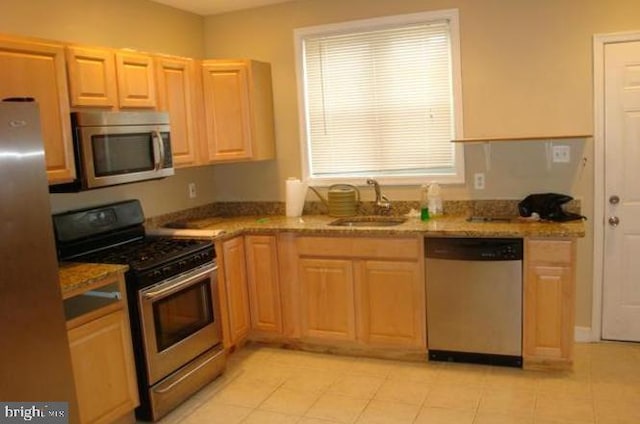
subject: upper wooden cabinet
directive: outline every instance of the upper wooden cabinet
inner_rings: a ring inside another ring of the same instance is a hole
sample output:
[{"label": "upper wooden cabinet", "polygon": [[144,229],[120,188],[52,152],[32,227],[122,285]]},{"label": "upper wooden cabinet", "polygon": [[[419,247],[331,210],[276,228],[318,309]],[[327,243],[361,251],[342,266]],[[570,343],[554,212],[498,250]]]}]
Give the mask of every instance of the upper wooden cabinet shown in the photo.
[{"label": "upper wooden cabinet", "polygon": [[155,57],[156,78],[159,110],[168,112],[170,116],[172,145],[174,164],[178,167],[194,166],[200,163],[198,152],[198,142],[201,130],[199,126],[202,120],[198,119],[200,107],[198,103],[199,79],[196,73],[196,65],[194,60],[186,58],[168,57]]},{"label": "upper wooden cabinet", "polygon": [[76,46],[67,46],[66,52],[69,77],[69,86],[71,105],[75,107],[118,107],[117,85],[115,74],[115,56],[111,50]]},{"label": "upper wooden cabinet", "polygon": [[202,67],[206,130],[206,143],[203,147],[206,163],[230,161],[265,160],[275,158],[275,140],[273,114],[273,103],[270,64],[249,60],[205,60]]},{"label": "upper wooden cabinet", "polygon": [[525,249],[523,335],[523,353],[525,365],[546,364],[571,363],[573,355],[575,300],[575,240],[530,239],[526,241]]},{"label": "upper wooden cabinet", "polygon": [[139,108],[156,108],[156,93],[154,69],[154,62],[152,56],[128,51],[103,48],[76,46],[67,46],[67,62],[71,103],[73,107]]},{"label": "upper wooden cabinet", "polygon": [[154,67],[153,58],[148,55],[138,53],[122,51],[116,51],[116,70],[118,85],[118,95],[120,108],[155,108],[157,104],[154,79]]},{"label": "upper wooden cabinet", "polygon": [[9,97],[33,97],[39,106],[41,130],[43,139],[48,180],[50,184],[68,182],[75,178],[75,168],[73,158],[72,141],[69,114],[69,102],[65,66],[65,53],[63,45],[28,40],[0,37],[0,100]]}]

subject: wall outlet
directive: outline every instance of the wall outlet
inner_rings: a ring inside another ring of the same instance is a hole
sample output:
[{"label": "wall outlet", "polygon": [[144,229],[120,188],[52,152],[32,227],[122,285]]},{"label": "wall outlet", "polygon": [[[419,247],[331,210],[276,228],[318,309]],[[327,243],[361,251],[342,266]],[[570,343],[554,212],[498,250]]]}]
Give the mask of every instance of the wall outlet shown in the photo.
[{"label": "wall outlet", "polygon": [[552,147],[552,161],[555,163],[570,163],[570,145],[557,145]]},{"label": "wall outlet", "polygon": [[477,190],[484,190],[485,188],[485,174],[483,173],[475,173],[474,176],[474,188]]},{"label": "wall outlet", "polygon": [[188,194],[190,199],[194,199],[197,197],[196,184],[194,183],[189,183],[188,186]]}]

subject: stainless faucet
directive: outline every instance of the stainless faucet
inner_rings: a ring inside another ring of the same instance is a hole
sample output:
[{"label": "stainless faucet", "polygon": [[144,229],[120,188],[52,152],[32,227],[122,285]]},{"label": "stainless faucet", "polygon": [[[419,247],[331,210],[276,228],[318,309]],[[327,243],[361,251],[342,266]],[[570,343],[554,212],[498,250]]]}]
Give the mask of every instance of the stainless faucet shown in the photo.
[{"label": "stainless faucet", "polygon": [[388,197],[381,193],[380,185],[376,180],[372,179],[367,179],[367,184],[375,186],[374,187],[376,199],[375,197],[375,204],[378,209],[382,211],[391,211],[391,202]]}]

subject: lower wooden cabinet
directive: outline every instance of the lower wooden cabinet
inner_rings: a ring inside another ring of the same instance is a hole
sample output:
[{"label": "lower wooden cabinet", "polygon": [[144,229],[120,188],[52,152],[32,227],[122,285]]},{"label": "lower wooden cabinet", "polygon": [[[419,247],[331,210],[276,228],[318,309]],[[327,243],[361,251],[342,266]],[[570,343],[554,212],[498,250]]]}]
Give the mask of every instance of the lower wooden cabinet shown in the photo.
[{"label": "lower wooden cabinet", "polygon": [[[112,423],[126,418],[133,419],[133,411],[139,404],[138,391],[124,281],[122,273],[105,277],[94,282],[89,292],[79,292],[65,298],[64,303],[73,372],[81,424]],[[112,293],[120,293],[119,298]]]},{"label": "lower wooden cabinet", "polygon": [[425,296],[421,238],[389,239],[338,237],[301,237],[296,240],[295,247],[298,267],[294,284],[299,285],[298,313],[300,322],[300,337],[306,341],[336,343],[345,342],[355,345],[378,348],[412,349],[422,351],[426,348]]},{"label": "lower wooden cabinet", "polygon": [[523,355],[526,363],[548,363],[571,362],[573,357],[575,300],[575,270],[573,265],[575,256],[575,240],[554,240],[528,239],[525,248],[523,338]]},{"label": "lower wooden cabinet", "polygon": [[425,348],[425,286],[420,264],[416,261],[401,262],[397,261],[367,260],[358,263],[358,271],[356,281],[356,303],[358,311],[358,331],[359,339],[367,345],[386,346],[403,346]]},{"label": "lower wooden cabinet", "polygon": [[281,295],[279,285],[279,278],[276,237],[271,235],[246,235],[245,240],[248,292],[252,333],[281,334],[283,329],[281,307]]},{"label": "lower wooden cabinet", "polygon": [[223,333],[223,343],[226,349],[232,347],[246,339],[251,327],[251,318],[249,308],[246,265],[244,242],[242,235],[222,242],[217,248],[218,253],[218,273]]},{"label": "lower wooden cabinet", "polygon": [[109,423],[132,411],[138,404],[138,395],[128,318],[124,310],[119,310],[72,329],[68,333],[74,377],[79,407],[80,419],[82,423]]},{"label": "lower wooden cabinet", "polygon": [[300,301],[301,314],[300,319],[301,337],[306,338],[333,341],[356,341],[355,299],[353,273],[353,264],[351,260],[319,258],[301,258],[298,262],[299,269]]}]

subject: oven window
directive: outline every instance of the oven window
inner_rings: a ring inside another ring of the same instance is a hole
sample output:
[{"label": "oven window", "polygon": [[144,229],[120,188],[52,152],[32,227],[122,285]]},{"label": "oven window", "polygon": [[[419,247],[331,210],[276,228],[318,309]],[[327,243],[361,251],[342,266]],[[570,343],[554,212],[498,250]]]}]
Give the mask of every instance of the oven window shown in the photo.
[{"label": "oven window", "polygon": [[95,172],[95,177],[100,177],[138,172],[149,171],[154,169],[154,149],[152,136],[150,132],[144,132],[142,133],[97,135],[92,136],[93,159]]},{"label": "oven window", "polygon": [[210,288],[210,280],[208,279],[201,283],[178,292],[154,303],[153,308],[158,352],[163,351],[213,322],[213,315]]}]

